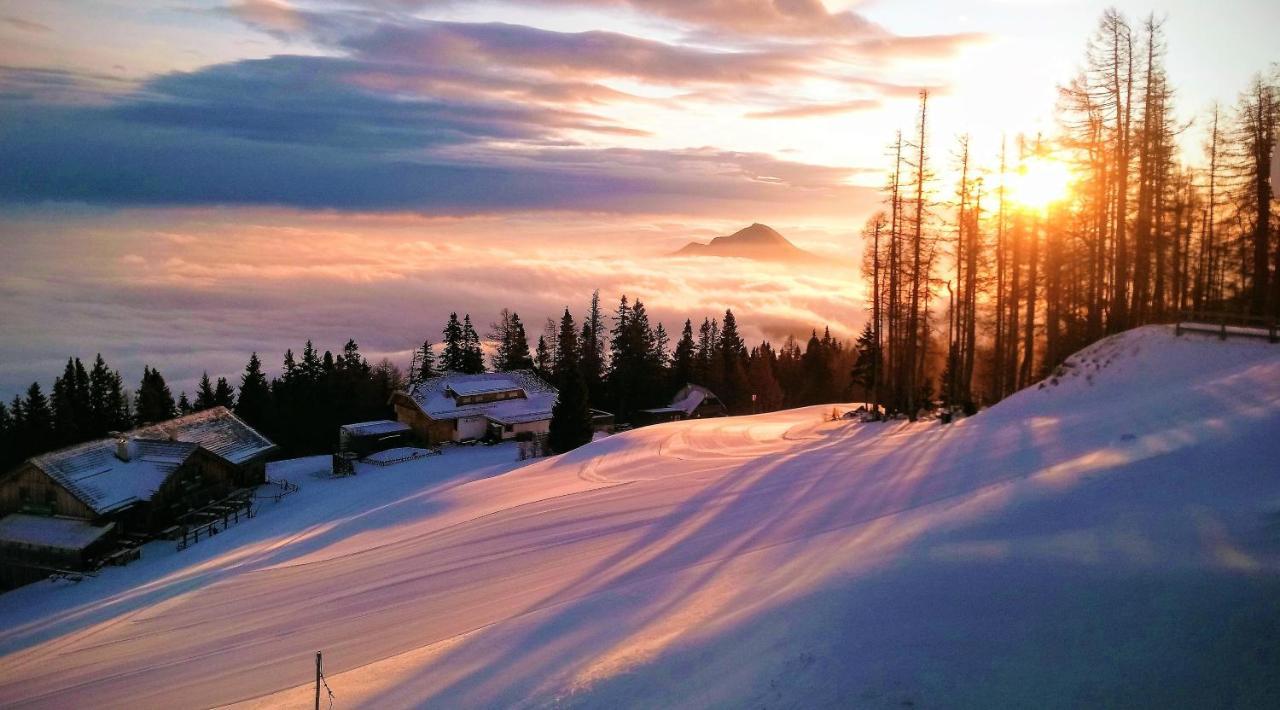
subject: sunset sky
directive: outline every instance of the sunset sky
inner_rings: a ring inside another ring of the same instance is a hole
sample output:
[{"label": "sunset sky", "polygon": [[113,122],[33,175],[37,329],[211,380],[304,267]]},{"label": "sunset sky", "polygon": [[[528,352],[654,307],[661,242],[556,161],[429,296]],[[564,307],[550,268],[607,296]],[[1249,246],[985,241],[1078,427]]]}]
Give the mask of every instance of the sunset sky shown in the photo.
[{"label": "sunset sky", "polygon": [[[80,2],[6,0],[0,10],[0,394],[7,398],[35,378],[47,385],[67,356],[102,353],[134,383],[144,362],[159,365],[178,389],[190,390],[199,373],[235,376],[253,349],[274,369],[283,350],[311,337],[327,349],[355,336],[372,358],[401,355],[425,336],[436,340],[449,310],[467,311],[486,325],[503,305],[517,309],[534,330],[566,304],[580,314],[593,287],[611,304],[623,292],[643,298],[674,333],[682,322],[734,307],[756,340],[829,324],[844,336],[861,323],[856,234],[876,202],[889,140],[913,122],[918,88],[931,87],[935,156],[945,167],[954,136],[967,130],[984,161],[996,153],[1000,134],[1052,132],[1056,87],[1072,78],[1101,10],[1113,3],[1136,21],[1151,10],[1167,17],[1168,67],[1181,120],[1197,119],[1215,99],[1231,106],[1252,75],[1275,61],[1280,5],[1262,0],[1091,2],[1041,0],[821,2],[817,0],[539,0],[505,3],[395,0]],[[753,222],[770,224],[802,247],[833,257],[831,269],[801,274],[793,269],[663,258],[685,242],[726,234]],[[1200,141],[1195,125],[1182,138],[1189,150]]]}]

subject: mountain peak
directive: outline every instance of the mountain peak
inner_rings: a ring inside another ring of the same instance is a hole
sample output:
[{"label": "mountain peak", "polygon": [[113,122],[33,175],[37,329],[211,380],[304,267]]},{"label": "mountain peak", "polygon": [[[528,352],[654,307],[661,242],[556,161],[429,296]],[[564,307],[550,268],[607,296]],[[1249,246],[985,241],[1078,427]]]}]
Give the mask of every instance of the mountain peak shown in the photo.
[{"label": "mountain peak", "polygon": [[745,258],[766,261],[798,261],[816,259],[816,256],[797,247],[774,229],[764,224],[756,222],[730,235],[717,237],[707,243],[691,242],[676,252],[675,256],[715,256]]}]

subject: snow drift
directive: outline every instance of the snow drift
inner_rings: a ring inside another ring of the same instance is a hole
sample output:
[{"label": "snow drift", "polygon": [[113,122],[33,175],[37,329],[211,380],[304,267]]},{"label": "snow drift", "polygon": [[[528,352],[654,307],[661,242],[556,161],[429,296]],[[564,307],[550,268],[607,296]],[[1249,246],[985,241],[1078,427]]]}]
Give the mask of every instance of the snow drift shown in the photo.
[{"label": "snow drift", "polygon": [[[184,553],[149,549],[141,562],[72,588],[41,583],[0,597],[0,704],[39,707],[309,706],[313,652],[323,649],[337,707],[643,706],[880,707],[1275,706],[1280,700],[1280,413],[1280,345],[1174,335],[1165,327],[1145,327],[1082,350],[1051,379],[957,425],[823,422],[829,406],[748,417],[659,425],[604,439],[570,454],[517,468],[510,447],[458,450],[333,481],[305,478],[297,498]],[[298,476],[315,463],[301,459],[273,471]]]}]

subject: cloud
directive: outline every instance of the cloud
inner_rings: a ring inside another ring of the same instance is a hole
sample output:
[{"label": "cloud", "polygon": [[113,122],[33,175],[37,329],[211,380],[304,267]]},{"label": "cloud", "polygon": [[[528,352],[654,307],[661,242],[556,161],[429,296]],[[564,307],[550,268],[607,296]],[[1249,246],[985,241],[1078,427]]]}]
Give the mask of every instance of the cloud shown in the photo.
[{"label": "cloud", "polygon": [[166,75],[107,105],[70,106],[36,103],[0,105],[0,200],[23,202],[68,200],[120,205],[275,204],[317,209],[417,211],[438,214],[471,214],[488,211],[565,210],[695,213],[758,202],[826,212],[856,200],[857,189],[844,184],[850,171],[778,160],[765,155],[709,149],[682,150],[586,149],[564,142],[565,132],[624,133],[633,130],[587,112],[488,97],[442,100],[371,91],[361,83],[371,74],[395,74],[397,67],[367,60],[327,57],[279,56]]},{"label": "cloud", "polygon": [[[215,376],[235,376],[255,349],[270,369],[278,367],[283,351],[312,337],[321,348],[336,348],[354,336],[370,358],[390,354],[403,366],[409,347],[428,336],[436,341],[449,311],[469,312],[482,329],[504,306],[518,310],[535,340],[545,318],[569,305],[577,317],[596,287],[610,308],[623,293],[644,300],[653,315],[675,333],[686,318],[718,316],[732,306],[750,342],[831,324],[839,335],[853,335],[862,316],[855,271],[833,258],[831,267],[798,273],[790,267],[733,260],[668,259],[662,256],[686,241],[728,233],[757,217],[770,220],[788,237],[815,232],[776,221],[764,208],[737,222],[715,222],[715,228],[668,220],[518,214],[464,219],[390,215],[205,210],[93,214],[78,218],[31,218],[41,226],[42,239],[15,239],[31,225],[0,226],[11,268],[0,280],[0,319],[10,337],[0,339],[0,393],[10,395],[38,377],[45,385],[70,355],[89,357],[100,350],[134,384],[144,363],[159,366],[176,388],[190,391],[203,369]],[[92,254],[92,258],[67,259],[66,254]],[[836,233],[831,238],[847,242],[854,237]]]},{"label": "cloud", "polygon": [[36,33],[49,33],[53,31],[50,27],[41,23],[13,16],[0,17],[1,22],[22,31]]},{"label": "cloud", "polygon": [[288,37],[301,31],[305,25],[304,15],[286,3],[278,0],[243,0],[226,7],[225,12],[252,26],[277,36]]},{"label": "cloud", "polygon": [[788,119],[832,115],[876,109],[882,106],[882,102],[875,99],[857,99],[849,101],[829,104],[813,104],[787,107],[770,110],[745,113],[747,118],[762,119]]},{"label": "cloud", "polygon": [[625,77],[676,85],[689,82],[712,82],[735,83],[772,80],[805,74],[808,53],[793,49],[765,51],[713,51],[675,45],[613,32],[557,32],[525,26],[499,23],[418,22],[404,24],[387,22],[369,33],[349,37],[341,44],[363,57],[385,61],[412,62],[420,66],[442,65],[459,66],[504,66],[520,73],[535,70],[572,78]]}]

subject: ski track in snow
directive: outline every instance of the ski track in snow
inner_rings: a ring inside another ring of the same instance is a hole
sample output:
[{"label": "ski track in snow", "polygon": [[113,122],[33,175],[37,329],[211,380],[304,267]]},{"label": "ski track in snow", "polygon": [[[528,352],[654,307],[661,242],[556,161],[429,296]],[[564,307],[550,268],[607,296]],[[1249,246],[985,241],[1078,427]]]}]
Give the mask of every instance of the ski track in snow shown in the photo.
[{"label": "ski track in snow", "polygon": [[1147,327],[1102,341],[1079,353],[1044,383],[957,424],[823,422],[831,405],[746,417],[673,423],[617,434],[560,457],[518,465],[513,445],[466,448],[332,480],[307,477],[316,460],[281,461],[270,474],[301,481],[303,491],[181,554],[162,542],[148,546],[141,561],[74,586],[40,583],[0,597],[0,705],[20,707],[109,707],[308,706],[314,650],[322,650],[339,707],[670,706],[1022,706],[1250,704],[1280,697],[1272,663],[1280,659],[1280,346],[1227,341]]}]

